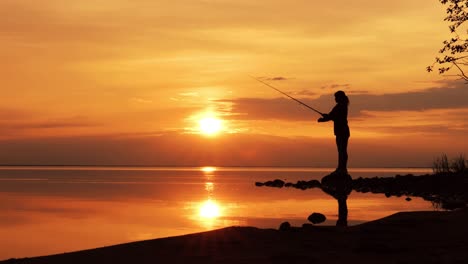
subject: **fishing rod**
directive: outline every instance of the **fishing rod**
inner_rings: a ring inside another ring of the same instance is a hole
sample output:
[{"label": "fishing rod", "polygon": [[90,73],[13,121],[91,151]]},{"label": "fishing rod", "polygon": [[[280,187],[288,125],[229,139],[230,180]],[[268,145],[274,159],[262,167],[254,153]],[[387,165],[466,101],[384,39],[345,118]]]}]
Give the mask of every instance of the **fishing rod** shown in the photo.
[{"label": "fishing rod", "polygon": [[269,84],[259,79],[252,76],[249,76],[252,78],[277,91],[293,100],[306,107],[323,116],[324,114],[310,106],[291,96],[285,93]]}]

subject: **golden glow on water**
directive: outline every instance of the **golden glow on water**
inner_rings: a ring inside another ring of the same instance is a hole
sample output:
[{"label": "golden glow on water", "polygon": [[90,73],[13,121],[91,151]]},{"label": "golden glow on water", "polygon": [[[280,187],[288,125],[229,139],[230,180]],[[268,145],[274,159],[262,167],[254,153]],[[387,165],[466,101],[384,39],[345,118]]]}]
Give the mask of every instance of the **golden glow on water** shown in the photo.
[{"label": "golden glow on water", "polygon": [[216,167],[207,166],[200,169],[203,173],[204,177],[204,190],[206,191],[207,199],[196,206],[198,213],[196,217],[199,222],[206,228],[212,228],[220,224],[218,220],[221,215],[222,207],[219,202],[215,200],[215,185],[214,180],[217,169]]},{"label": "golden glow on water", "polygon": [[[297,189],[256,187],[253,182],[286,177],[290,182],[306,177],[303,169],[280,169],[276,171],[269,169],[263,174],[260,168],[247,169],[243,168],[230,170],[220,167],[194,167],[171,170],[161,169],[152,171],[123,169],[117,172],[113,169],[106,170],[99,168],[90,173],[79,173],[83,168],[65,170],[61,168],[30,170],[20,169],[0,170],[0,201],[9,201],[0,205],[0,234],[7,239],[0,239],[0,260],[4,259],[53,254],[128,242],[193,233],[236,225],[264,228],[276,228],[285,220],[298,227],[307,222],[307,216],[316,211],[327,216],[327,225],[335,225],[338,205],[336,200],[319,189],[303,191]],[[401,211],[431,210],[431,203],[415,197],[410,203],[402,197],[386,198],[384,194],[359,193],[353,192],[348,199],[349,221],[350,225],[380,218]],[[320,175],[321,171],[311,173],[311,178]],[[50,185],[56,187],[51,191]]]},{"label": "golden glow on water", "polygon": [[205,190],[209,192],[210,193],[212,193],[214,190],[214,183],[210,182],[206,182],[205,185]]}]

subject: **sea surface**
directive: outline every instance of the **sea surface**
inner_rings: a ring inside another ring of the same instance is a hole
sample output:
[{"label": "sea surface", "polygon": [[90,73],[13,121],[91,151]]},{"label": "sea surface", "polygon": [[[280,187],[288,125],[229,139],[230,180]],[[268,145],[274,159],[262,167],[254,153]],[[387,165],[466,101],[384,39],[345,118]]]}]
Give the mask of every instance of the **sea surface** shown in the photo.
[{"label": "sea surface", "polygon": [[[200,232],[230,226],[254,226],[262,228],[277,228],[285,220],[297,226],[307,223],[307,217],[314,212],[323,213],[328,218],[324,225],[334,225],[337,219],[337,200],[318,189],[301,190],[290,188],[255,187],[255,182],[279,179],[290,182],[319,179],[334,170],[326,168],[289,168],[161,167],[0,167],[0,260],[60,253],[105,246],[114,244]],[[348,199],[348,224],[353,225],[387,216],[399,211],[422,210],[436,210],[431,203],[415,197],[409,202],[403,197],[386,198],[383,194],[359,193],[353,191]],[[411,174],[418,175],[432,172],[427,168],[357,168],[348,170],[353,178]]]}]

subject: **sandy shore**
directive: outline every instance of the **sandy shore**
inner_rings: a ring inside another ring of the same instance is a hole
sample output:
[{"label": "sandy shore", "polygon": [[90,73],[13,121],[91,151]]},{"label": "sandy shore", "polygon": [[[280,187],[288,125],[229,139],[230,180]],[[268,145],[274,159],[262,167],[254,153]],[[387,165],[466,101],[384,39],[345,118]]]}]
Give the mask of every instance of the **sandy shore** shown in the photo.
[{"label": "sandy shore", "polygon": [[0,263],[45,263],[49,264],[94,263],[217,263],[468,263],[468,208],[449,212],[412,212],[398,213],[385,218],[351,227],[325,227],[315,226],[284,231],[269,229],[260,229],[252,227],[231,227],[202,233],[123,244],[107,247],[55,255],[33,258],[5,260]]}]

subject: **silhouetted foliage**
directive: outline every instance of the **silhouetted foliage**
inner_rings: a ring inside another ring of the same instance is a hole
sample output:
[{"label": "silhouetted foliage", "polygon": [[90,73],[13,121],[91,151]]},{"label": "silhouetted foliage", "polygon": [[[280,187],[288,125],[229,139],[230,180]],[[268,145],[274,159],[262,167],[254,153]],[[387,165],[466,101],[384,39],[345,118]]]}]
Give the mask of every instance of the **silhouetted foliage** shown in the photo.
[{"label": "silhouetted foliage", "polygon": [[467,172],[467,165],[468,161],[466,160],[464,155],[460,154],[460,155],[452,160],[451,164],[450,168],[451,167],[452,172],[457,173],[462,173]]},{"label": "silhouetted foliage", "polygon": [[435,174],[449,173],[450,172],[450,168],[447,155],[446,154],[442,154],[440,157],[436,157],[433,162],[432,169]]},{"label": "silhouetted foliage", "polygon": [[439,0],[443,5],[447,5],[446,12],[447,16],[443,20],[450,22],[449,29],[452,34],[451,38],[443,42],[444,46],[438,52],[444,57],[436,57],[435,61],[432,65],[427,67],[427,71],[431,72],[436,64],[438,64],[438,68],[439,74],[443,74],[450,70],[454,65],[459,72],[458,76],[467,81],[468,81],[468,77],[465,73],[465,70],[468,65],[468,31],[461,27],[468,18],[468,0]]},{"label": "silhouetted foliage", "polygon": [[457,157],[453,159],[449,163],[449,160],[446,154],[442,154],[441,156],[434,159],[432,167],[434,173],[437,174],[445,174],[456,173],[454,174],[464,173],[468,172],[468,161],[463,154],[461,154]]}]

